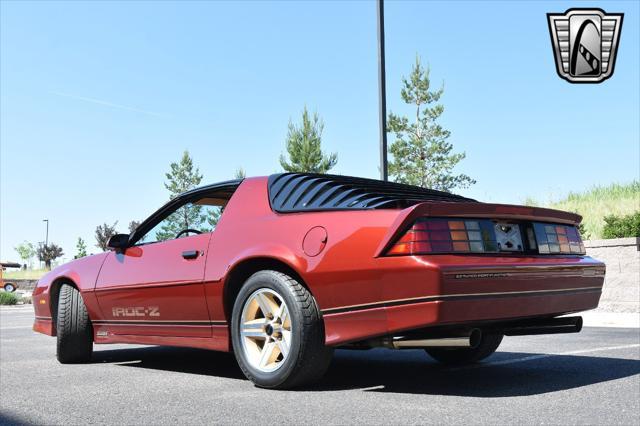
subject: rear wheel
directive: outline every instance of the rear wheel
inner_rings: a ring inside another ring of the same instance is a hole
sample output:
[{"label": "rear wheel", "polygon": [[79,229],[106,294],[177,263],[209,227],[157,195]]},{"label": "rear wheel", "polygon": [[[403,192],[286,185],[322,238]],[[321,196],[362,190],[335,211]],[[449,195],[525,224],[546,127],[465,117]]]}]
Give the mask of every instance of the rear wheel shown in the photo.
[{"label": "rear wheel", "polygon": [[16,289],[15,285],[11,283],[5,283],[4,286],[4,290],[7,292],[14,292]]},{"label": "rear wheel", "polygon": [[332,354],[332,349],[324,345],[324,329],[319,310],[311,294],[297,281],[288,275],[275,271],[261,271],[256,273],[247,280],[235,301],[232,317],[232,339],[234,352],[239,365],[246,377],[261,387],[283,389],[311,383],[322,377],[329,365]]},{"label": "rear wheel", "polygon": [[67,284],[63,284],[60,289],[58,306],[56,327],[57,331],[57,358],[60,363],[78,363],[87,362],[91,360],[93,345],[93,329],[84,303],[80,293],[77,289]]},{"label": "rear wheel", "polygon": [[498,334],[494,333],[488,334],[483,333],[481,340],[478,346],[474,348],[454,348],[450,349],[442,348],[428,348],[424,350],[432,357],[438,361],[447,364],[466,364],[478,362],[492,355],[498,348],[503,338],[503,334]]}]

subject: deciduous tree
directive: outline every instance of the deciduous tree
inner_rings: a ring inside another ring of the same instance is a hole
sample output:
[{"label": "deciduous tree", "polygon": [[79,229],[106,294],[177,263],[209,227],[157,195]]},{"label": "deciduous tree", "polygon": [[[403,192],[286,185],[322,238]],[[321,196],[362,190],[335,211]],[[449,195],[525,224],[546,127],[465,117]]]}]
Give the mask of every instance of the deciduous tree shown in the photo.
[{"label": "deciduous tree", "polygon": [[64,254],[62,248],[53,243],[47,244],[49,245],[42,244],[38,247],[37,251],[37,255],[39,260],[44,262],[46,270],[51,268],[52,261],[60,257]]},{"label": "deciduous tree", "polygon": [[129,222],[128,229],[130,234],[134,234],[133,233],[137,228],[140,224],[141,222],[133,220]]},{"label": "deciduous tree", "polygon": [[108,247],[107,244],[109,240],[113,235],[117,234],[116,228],[118,221],[116,221],[113,225],[109,225],[105,223],[96,227],[95,233],[96,243],[97,241],[96,247],[100,248],[103,251],[107,251]]},{"label": "deciduous tree", "polygon": [[30,268],[32,265],[32,259],[36,254],[36,250],[33,244],[29,242],[25,241],[14,248],[18,253],[24,264],[28,264]]}]

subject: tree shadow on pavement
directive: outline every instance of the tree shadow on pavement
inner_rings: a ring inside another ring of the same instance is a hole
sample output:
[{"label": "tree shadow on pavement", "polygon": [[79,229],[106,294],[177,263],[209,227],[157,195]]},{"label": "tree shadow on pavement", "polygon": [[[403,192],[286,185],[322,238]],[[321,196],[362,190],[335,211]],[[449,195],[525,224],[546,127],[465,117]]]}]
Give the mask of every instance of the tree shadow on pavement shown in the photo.
[{"label": "tree shadow on pavement", "polygon": [[[313,391],[334,391],[360,389],[369,392],[381,392],[465,396],[490,398],[534,395],[570,389],[632,376],[640,373],[640,361],[632,359],[569,355],[550,355],[526,353],[498,352],[483,363],[462,367],[449,367],[435,362],[421,350],[394,351],[383,349],[374,349],[365,351],[337,350],[330,368],[324,378],[317,384],[302,390]],[[232,354],[189,348],[159,347],[142,347],[138,348],[94,351],[94,363],[106,362],[125,366],[245,380]],[[517,361],[528,357],[535,358],[522,362]]]}]

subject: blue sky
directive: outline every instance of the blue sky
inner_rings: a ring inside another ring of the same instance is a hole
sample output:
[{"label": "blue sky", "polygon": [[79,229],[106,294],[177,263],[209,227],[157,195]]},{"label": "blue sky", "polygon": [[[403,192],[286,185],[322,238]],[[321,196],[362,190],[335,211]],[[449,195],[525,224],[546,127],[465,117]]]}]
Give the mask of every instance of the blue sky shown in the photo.
[{"label": "blue sky", "polygon": [[[340,156],[335,172],[370,177],[378,177],[376,11],[374,2],[120,2],[1,2],[0,121],[1,178],[0,259],[19,260],[12,248],[21,241],[44,241],[44,217],[51,221],[49,240],[63,245],[66,259],[72,258],[79,235],[89,242],[89,252],[97,252],[93,232],[98,223],[119,221],[122,231],[130,219],[142,220],[169,197],[162,183],[170,162],[177,160],[184,149],[189,149],[207,182],[227,180],[240,165],[251,175],[264,175],[279,171],[278,156],[283,150],[288,120],[297,118],[305,104],[325,120],[324,147]],[[635,180],[640,172],[639,2],[437,2],[387,2],[386,11],[388,108],[396,113],[410,113],[399,98],[401,76],[408,74],[417,53],[431,65],[433,84],[445,83],[443,126],[451,130],[455,149],[468,153],[459,169],[479,181],[472,188],[458,192],[484,201],[518,203],[530,196],[545,200],[594,185]],[[601,85],[572,85],[560,79],[555,72],[545,13],[562,11],[580,5],[625,13],[615,75]]]}]

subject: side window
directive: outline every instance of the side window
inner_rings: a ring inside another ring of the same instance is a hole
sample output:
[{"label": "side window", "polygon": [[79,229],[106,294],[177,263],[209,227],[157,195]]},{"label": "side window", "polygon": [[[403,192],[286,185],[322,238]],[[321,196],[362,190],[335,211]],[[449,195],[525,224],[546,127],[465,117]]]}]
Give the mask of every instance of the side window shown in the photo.
[{"label": "side window", "polygon": [[188,230],[194,230],[203,233],[213,232],[222,214],[226,200],[208,198],[204,198],[183,205],[166,217],[145,234],[142,238],[138,240],[137,244],[146,244],[174,239],[179,235],[184,236],[193,235],[193,233],[182,232]]}]

